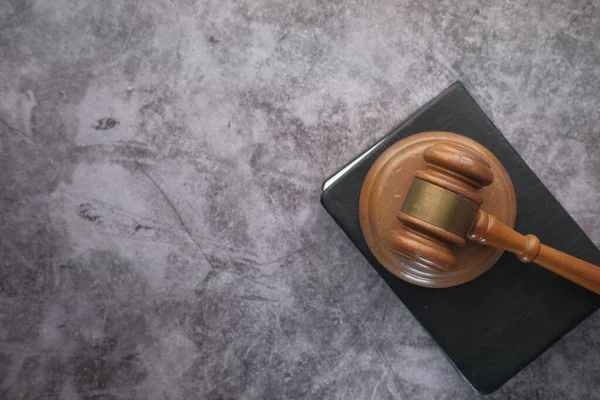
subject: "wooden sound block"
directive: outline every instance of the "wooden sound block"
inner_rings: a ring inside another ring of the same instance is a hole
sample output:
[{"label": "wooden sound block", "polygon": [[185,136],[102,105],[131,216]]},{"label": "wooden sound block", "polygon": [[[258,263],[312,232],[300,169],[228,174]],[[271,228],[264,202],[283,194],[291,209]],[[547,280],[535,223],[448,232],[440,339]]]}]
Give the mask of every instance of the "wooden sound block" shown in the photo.
[{"label": "wooden sound block", "polygon": [[509,227],[514,227],[516,215],[516,200],[513,185],[508,174],[497,158],[488,150],[478,143],[466,137],[448,132],[424,132],[406,138],[396,143],[385,151],[371,167],[362,187],[359,206],[359,221],[364,238],[371,252],[384,267],[396,276],[408,282],[425,287],[440,288],[456,286],[473,280],[490,269],[502,254],[503,250],[481,245],[470,241],[463,246],[453,248],[453,254],[456,260],[456,268],[449,271],[442,271],[428,266],[415,260],[410,261],[395,254],[388,246],[388,235],[400,228],[402,223],[395,217],[401,208],[417,170],[425,168],[423,154],[428,147],[441,142],[468,147],[484,156],[491,166],[494,177],[492,184],[479,190],[483,200],[481,209],[493,215]]}]

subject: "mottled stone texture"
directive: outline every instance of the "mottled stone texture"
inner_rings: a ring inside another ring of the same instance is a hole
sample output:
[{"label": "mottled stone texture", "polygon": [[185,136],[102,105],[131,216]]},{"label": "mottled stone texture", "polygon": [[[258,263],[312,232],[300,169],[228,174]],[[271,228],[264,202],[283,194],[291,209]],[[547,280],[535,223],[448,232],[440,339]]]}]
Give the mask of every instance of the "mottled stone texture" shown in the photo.
[{"label": "mottled stone texture", "polygon": [[[352,398],[461,399],[478,397],[320,206],[320,184],[330,174],[455,80],[461,79],[504,134],[596,244],[600,245],[600,106],[600,1],[499,1],[483,6],[474,1],[405,1],[137,0],[2,0],[0,10],[0,398],[145,399],[209,399]],[[600,393],[600,314],[596,313],[490,398],[593,398]]]}]

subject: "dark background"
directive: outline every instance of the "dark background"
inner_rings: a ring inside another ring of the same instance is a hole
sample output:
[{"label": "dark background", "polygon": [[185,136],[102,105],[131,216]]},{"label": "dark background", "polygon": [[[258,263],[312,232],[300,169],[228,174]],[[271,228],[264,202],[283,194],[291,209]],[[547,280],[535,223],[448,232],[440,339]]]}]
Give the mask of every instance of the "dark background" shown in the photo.
[{"label": "dark background", "polygon": [[[8,398],[226,398],[467,398],[476,396],[421,327],[318,203],[322,181],[457,79],[461,79],[475,99],[596,245],[600,245],[600,141],[598,97],[600,90],[600,2],[592,1],[493,2],[485,7],[471,1],[248,1],[136,0],[126,1],[0,1],[0,398]],[[600,319],[597,312],[501,389],[493,398],[593,398],[600,384]]]}]

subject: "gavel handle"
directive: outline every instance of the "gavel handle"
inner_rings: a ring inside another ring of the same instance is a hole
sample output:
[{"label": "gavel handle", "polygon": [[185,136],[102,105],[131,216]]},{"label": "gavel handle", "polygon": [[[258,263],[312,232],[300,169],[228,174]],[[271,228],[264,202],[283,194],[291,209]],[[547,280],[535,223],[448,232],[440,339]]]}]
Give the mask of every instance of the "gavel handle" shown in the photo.
[{"label": "gavel handle", "polygon": [[485,245],[504,249],[516,254],[522,262],[534,262],[551,271],[571,281],[600,295],[600,267],[594,265],[542,244],[536,236],[530,234],[525,236],[518,233],[501,222],[495,217],[479,209],[474,224],[469,233],[468,238]]}]

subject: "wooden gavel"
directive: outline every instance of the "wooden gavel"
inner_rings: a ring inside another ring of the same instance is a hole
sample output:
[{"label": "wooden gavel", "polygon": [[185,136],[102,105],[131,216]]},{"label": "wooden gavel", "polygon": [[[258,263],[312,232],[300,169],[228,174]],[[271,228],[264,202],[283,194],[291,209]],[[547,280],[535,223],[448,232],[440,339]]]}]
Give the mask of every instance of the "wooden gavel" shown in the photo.
[{"label": "wooden gavel", "polygon": [[530,234],[523,236],[480,208],[484,200],[478,190],[493,183],[494,175],[489,162],[482,155],[470,148],[459,144],[440,142],[427,148],[423,155],[426,164],[425,168],[416,172],[414,179],[397,217],[404,224],[399,228],[389,233],[387,237],[389,249],[394,253],[411,261],[419,263],[440,272],[451,271],[457,268],[452,246],[465,246],[467,238],[484,245],[514,252],[522,262],[534,262],[600,295],[600,268],[584,261],[542,244],[536,236]]}]

